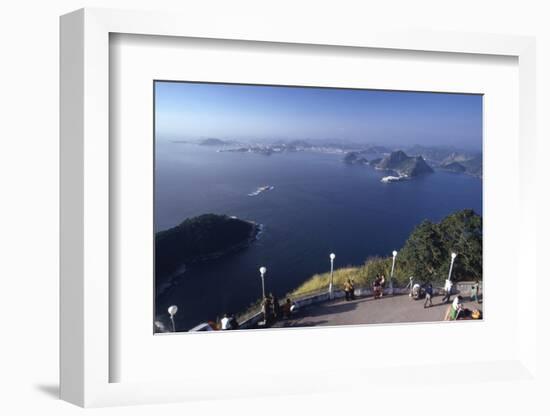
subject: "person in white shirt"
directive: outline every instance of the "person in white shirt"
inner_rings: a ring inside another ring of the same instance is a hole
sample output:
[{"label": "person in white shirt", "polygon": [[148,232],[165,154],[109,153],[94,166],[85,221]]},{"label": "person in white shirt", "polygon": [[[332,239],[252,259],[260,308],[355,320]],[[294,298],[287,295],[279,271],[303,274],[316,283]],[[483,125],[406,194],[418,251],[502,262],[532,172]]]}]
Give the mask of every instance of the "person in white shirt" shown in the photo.
[{"label": "person in white shirt", "polygon": [[461,302],[462,298],[461,296],[456,296],[451,306],[450,317],[451,320],[457,320],[463,308],[463,306]]},{"label": "person in white shirt", "polygon": [[451,280],[446,278],[444,287],[445,293],[445,294],[442,300],[442,303],[446,303],[446,302],[450,301],[451,296],[452,288],[453,285]]},{"label": "person in white shirt", "polygon": [[224,316],[221,320],[221,329],[223,330],[227,330],[231,329],[230,320],[226,313]]}]

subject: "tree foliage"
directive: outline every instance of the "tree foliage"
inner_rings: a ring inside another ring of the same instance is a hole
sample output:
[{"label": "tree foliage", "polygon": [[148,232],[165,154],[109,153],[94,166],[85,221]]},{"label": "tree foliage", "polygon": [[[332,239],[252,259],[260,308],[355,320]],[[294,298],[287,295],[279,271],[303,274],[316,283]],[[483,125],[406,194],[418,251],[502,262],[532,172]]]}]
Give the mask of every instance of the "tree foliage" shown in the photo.
[{"label": "tree foliage", "polygon": [[461,280],[482,279],[482,218],[472,210],[463,210],[450,215],[437,224],[425,221],[415,228],[399,254],[400,268],[405,270],[417,279],[436,281],[443,280],[448,274],[452,252],[458,253],[453,266],[452,280]]}]

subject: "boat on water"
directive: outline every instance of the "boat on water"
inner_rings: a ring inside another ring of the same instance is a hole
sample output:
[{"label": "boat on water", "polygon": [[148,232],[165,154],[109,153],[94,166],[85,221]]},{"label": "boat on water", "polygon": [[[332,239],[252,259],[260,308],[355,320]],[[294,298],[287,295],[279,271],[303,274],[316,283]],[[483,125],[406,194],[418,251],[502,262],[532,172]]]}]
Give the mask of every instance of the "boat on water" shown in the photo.
[{"label": "boat on water", "polygon": [[389,183],[402,181],[408,179],[408,176],[406,175],[402,175],[404,176],[386,176],[381,179],[381,182],[385,183]]},{"label": "boat on water", "polygon": [[257,189],[257,190],[248,194],[248,196],[256,196],[264,192],[269,191],[274,189],[274,186],[270,185],[265,185],[267,186],[262,186],[258,188]]}]

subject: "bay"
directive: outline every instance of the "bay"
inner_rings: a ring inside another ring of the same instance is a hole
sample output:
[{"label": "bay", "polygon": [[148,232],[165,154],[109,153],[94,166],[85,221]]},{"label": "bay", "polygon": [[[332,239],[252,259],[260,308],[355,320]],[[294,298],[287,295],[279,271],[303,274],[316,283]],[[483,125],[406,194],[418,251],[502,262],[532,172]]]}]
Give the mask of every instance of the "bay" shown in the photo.
[{"label": "bay", "polygon": [[[438,221],[453,212],[466,208],[482,213],[482,180],[470,176],[440,171],[398,183],[380,183],[385,174],[367,166],[347,165],[342,162],[343,153],[291,152],[268,155],[254,153],[220,152],[214,147],[158,141],[155,150],[155,230],[159,231],[175,226],[187,218],[207,213],[232,215],[262,224],[263,230],[258,240],[246,249],[211,262],[191,266],[169,283],[166,278],[156,276],[156,317],[166,321],[168,305],[177,304],[180,310],[176,316],[177,330],[186,330],[200,323],[220,317],[225,313],[240,313],[261,296],[260,266],[267,266],[266,291],[281,297],[314,274],[330,270],[329,253],[336,253],[335,268],[361,264],[370,256],[389,256],[392,250],[400,248],[416,225],[425,220]],[[274,189],[252,197],[247,195],[263,185],[273,185]]]}]

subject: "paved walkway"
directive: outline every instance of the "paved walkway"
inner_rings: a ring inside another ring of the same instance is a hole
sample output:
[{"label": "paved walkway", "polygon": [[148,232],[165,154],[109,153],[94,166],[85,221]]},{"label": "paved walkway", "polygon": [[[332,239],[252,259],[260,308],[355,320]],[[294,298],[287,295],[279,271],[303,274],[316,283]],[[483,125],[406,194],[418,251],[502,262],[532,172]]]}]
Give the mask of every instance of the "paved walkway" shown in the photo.
[{"label": "paved walkway", "polygon": [[[385,296],[381,299],[365,298],[359,298],[353,301],[338,300],[305,307],[297,312],[289,319],[275,323],[272,327],[334,326],[334,325],[357,324],[399,323],[410,322],[424,322],[443,321],[447,307],[451,304],[441,304],[442,296],[437,296],[432,299],[434,306],[424,309],[424,299],[414,300],[407,295],[397,295],[393,296]],[[464,297],[463,304],[470,310],[477,309],[482,310],[482,305],[475,302],[469,302],[469,297]]]}]

